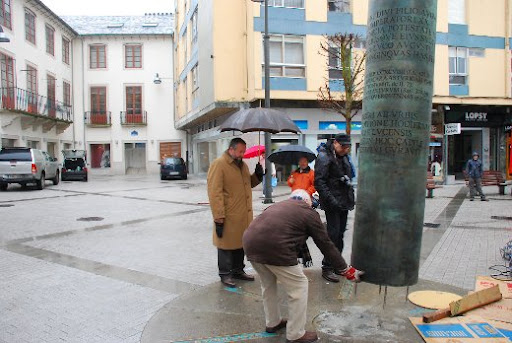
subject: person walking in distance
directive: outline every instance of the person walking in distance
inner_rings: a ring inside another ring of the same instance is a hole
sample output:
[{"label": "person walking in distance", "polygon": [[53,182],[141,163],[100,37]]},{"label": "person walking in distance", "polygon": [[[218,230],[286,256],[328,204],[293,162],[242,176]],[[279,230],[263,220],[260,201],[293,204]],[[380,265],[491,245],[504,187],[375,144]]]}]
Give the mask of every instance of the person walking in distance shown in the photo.
[{"label": "person walking in distance", "polygon": [[[315,163],[315,187],[318,193],[321,206],[325,212],[327,224],[327,233],[341,255],[344,245],[343,239],[347,223],[348,211],[353,209],[355,204],[354,191],[351,183],[353,172],[348,156],[351,148],[351,143],[350,136],[343,134],[337,134],[333,140],[329,140],[324,147],[320,149],[319,154]],[[340,270],[333,267],[329,257],[325,256],[322,262],[322,277],[331,282],[339,282]]]},{"label": "person walking in distance", "polygon": [[[318,337],[315,331],[305,331],[307,312],[308,288],[308,280],[297,260],[297,253],[305,243],[308,237],[312,237],[314,242],[325,256],[328,256],[334,267],[341,271],[341,275],[353,282],[360,282],[360,276],[365,273],[347,264],[329,237],[317,211],[311,208],[311,198],[308,192],[302,189],[297,189],[290,195],[290,199],[275,204],[269,207],[253,221],[243,235],[243,245],[249,260],[260,277],[267,333],[274,333],[286,327],[286,334],[287,342],[304,343],[317,341]],[[284,288],[288,302],[288,321],[281,316],[278,293],[278,282]]]},{"label": "person walking in distance", "polygon": [[483,173],[483,165],[481,161],[477,152],[473,152],[472,159],[469,159],[466,165],[465,172],[469,179],[470,197],[470,201],[473,201],[476,193],[480,195],[482,201],[488,201],[483,192],[481,186],[481,180]]},{"label": "person walking in distance", "polygon": [[240,138],[235,138],[230,141],[229,148],[220,157],[213,161],[208,170],[207,180],[208,196],[214,221],[213,244],[218,248],[218,263],[219,275],[223,284],[232,288],[237,287],[233,279],[249,281],[254,281],[254,277],[244,272],[244,251],[242,245],[242,235],[253,219],[252,200],[252,188],[259,184],[263,177],[263,167],[258,163],[252,176],[247,165],[242,159],[246,149],[246,142]]}]

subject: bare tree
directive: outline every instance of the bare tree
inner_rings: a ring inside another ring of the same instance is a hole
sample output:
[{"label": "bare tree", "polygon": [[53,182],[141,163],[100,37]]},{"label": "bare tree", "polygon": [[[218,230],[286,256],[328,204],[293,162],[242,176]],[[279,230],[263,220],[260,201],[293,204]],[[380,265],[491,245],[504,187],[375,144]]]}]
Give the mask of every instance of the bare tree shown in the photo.
[{"label": "bare tree", "polygon": [[[347,135],[351,135],[351,123],[352,119],[359,111],[362,107],[362,97],[364,82],[364,72],[365,68],[366,52],[362,50],[353,51],[356,44],[360,43],[361,39],[358,35],[346,33],[338,33],[331,36],[325,36],[326,39],[321,44],[320,54],[327,57],[327,66],[329,74],[323,86],[319,88],[318,99],[321,107],[332,110],[342,115],[346,121],[346,131]],[[331,89],[330,83],[333,79],[341,83],[342,87],[341,91]]]}]

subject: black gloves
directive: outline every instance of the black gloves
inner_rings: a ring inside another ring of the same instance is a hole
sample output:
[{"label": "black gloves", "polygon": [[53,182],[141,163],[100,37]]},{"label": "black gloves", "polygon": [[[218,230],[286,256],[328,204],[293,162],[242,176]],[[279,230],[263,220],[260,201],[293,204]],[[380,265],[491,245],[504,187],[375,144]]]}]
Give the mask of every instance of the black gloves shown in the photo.
[{"label": "black gloves", "polygon": [[259,163],[257,163],[255,169],[254,173],[258,178],[261,182],[263,180],[263,176],[264,174],[262,165]]},{"label": "black gloves", "polygon": [[224,223],[220,223],[216,222],[215,221],[216,233],[218,237],[218,238],[222,238],[223,233]]}]

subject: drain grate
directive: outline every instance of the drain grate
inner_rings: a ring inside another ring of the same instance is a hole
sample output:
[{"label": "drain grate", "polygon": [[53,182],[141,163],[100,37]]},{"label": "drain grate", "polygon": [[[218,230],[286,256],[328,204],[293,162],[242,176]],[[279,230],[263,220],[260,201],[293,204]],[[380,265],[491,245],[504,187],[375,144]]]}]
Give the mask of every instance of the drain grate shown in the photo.
[{"label": "drain grate", "polygon": [[433,223],[424,223],[423,225],[424,227],[435,228],[439,228],[441,224]]},{"label": "drain grate", "polygon": [[94,221],[101,221],[105,219],[102,217],[80,217],[82,218],[78,218],[77,221],[87,221],[85,222]]},{"label": "drain grate", "polygon": [[512,217],[508,216],[491,216],[491,219],[502,220],[512,220]]},{"label": "drain grate", "polygon": [[4,208],[8,207],[12,207],[15,205],[11,204],[0,204],[0,207],[6,207]]}]

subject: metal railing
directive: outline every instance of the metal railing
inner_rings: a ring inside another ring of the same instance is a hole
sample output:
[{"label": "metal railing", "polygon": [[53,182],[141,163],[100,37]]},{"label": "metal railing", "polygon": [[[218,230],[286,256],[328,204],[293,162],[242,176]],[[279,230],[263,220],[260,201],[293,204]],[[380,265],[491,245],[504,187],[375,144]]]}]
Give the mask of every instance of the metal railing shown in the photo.
[{"label": "metal railing", "polygon": [[147,111],[140,111],[140,113],[135,113],[132,111],[121,111],[120,114],[121,121],[121,125],[147,125]]},{"label": "metal railing", "polygon": [[73,113],[71,105],[67,105],[62,102],[19,88],[13,87],[2,87],[0,90],[0,108],[8,110],[57,119],[69,122],[73,122]]},{"label": "metal railing", "polygon": [[84,116],[85,122],[87,125],[96,126],[110,126],[111,124],[111,112],[109,111],[87,111]]}]

